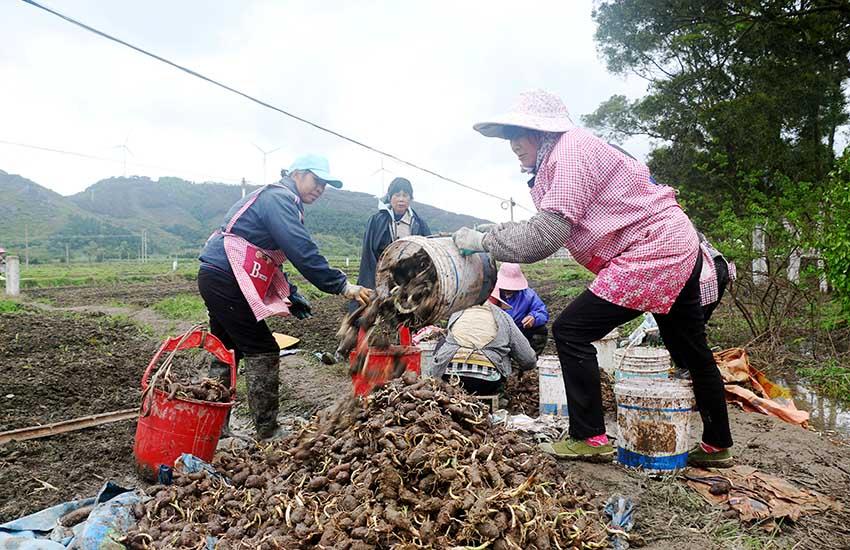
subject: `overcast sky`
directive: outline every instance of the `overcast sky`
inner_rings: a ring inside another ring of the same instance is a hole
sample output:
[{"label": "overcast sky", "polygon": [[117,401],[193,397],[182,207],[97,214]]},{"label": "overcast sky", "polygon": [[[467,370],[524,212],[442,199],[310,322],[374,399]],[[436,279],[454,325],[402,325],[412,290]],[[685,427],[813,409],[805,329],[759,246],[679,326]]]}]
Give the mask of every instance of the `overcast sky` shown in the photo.
[{"label": "overcast sky", "polygon": [[[330,128],[464,182],[532,207],[523,176],[506,142],[482,137],[470,128],[474,122],[506,109],[520,90],[539,87],[559,93],[576,121],[614,93],[638,97],[646,90],[642,80],[609,75],[595,49],[591,1],[507,2],[398,2],[174,0],[45,0],[45,5]],[[264,182],[262,155],[253,144],[269,151],[265,181],[271,181],[298,154],[310,151],[326,155],[348,189],[375,194],[397,174],[412,180],[417,201],[498,221],[508,219],[499,202],[386,160],[382,174],[380,156],[262,107],[83,30],[18,0],[3,0],[0,5],[0,139],[113,159],[99,161],[0,144],[0,169],[26,177],[67,196],[80,191],[102,178],[123,174],[124,142],[128,146],[127,175],[178,176],[195,181]],[[643,160],[651,145],[646,139],[627,141],[626,148]]]}]

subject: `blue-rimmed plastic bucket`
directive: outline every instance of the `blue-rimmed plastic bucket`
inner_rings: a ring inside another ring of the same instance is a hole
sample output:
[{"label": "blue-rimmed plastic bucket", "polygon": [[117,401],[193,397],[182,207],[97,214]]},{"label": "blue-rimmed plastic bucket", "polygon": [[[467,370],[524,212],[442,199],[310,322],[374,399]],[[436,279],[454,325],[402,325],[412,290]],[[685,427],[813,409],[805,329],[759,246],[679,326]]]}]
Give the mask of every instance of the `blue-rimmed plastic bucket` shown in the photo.
[{"label": "blue-rimmed plastic bucket", "polygon": [[648,378],[632,378],[616,381],[614,389],[617,402],[618,444],[618,462],[629,468],[638,468],[651,473],[671,473],[686,466],[690,441],[690,419],[696,405],[691,383],[687,381],[663,380]]},{"label": "blue-rimmed plastic bucket", "polygon": [[636,378],[668,379],[671,367],[671,360],[669,352],[664,348],[642,347],[618,348],[614,353],[615,381]]}]

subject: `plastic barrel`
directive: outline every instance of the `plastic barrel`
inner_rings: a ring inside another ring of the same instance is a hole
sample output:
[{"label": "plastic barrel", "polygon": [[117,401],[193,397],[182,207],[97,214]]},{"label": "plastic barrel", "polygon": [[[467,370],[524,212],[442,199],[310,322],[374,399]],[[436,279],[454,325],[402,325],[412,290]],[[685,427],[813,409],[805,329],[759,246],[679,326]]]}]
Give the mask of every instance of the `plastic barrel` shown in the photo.
[{"label": "plastic barrel", "polygon": [[194,331],[180,337],[172,338],[164,342],[151,361],[142,378],[143,400],[138,421],[134,445],[134,453],[137,471],[140,476],[152,482],[156,480],[160,467],[164,465],[170,468],[181,454],[189,453],[211,463],[219,440],[221,429],[234,402],[216,403],[175,397],[169,400],[167,393],[154,387],[148,388],[150,373],[157,364],[162,353],[177,349],[202,348],[231,366],[231,388],[235,388],[236,376],[234,355],[214,335],[201,331]]},{"label": "plastic barrel", "polygon": [[420,342],[417,346],[421,353],[421,359],[420,363],[421,371],[421,375],[425,377],[431,377],[431,372],[434,353],[437,343],[437,339]]},{"label": "plastic barrel", "polygon": [[671,361],[669,352],[663,348],[643,347],[633,347],[618,349],[614,352],[615,378],[616,381],[633,378],[667,379],[671,368]]},{"label": "plastic barrel", "polygon": [[562,370],[558,357],[551,355],[542,355],[538,358],[537,366],[539,385],[539,414],[568,416],[568,409]]},{"label": "plastic barrel", "polygon": [[648,378],[632,378],[616,382],[614,389],[617,402],[618,446],[618,461],[628,468],[640,468],[651,473],[668,473],[686,467],[689,447],[689,430],[691,414],[695,409],[695,400],[690,382],[671,380],[660,380]]},{"label": "plastic barrel", "polygon": [[594,347],[596,348],[598,365],[603,370],[613,376],[616,365],[614,355],[617,348],[617,341],[619,337],[619,332],[616,328],[598,341],[593,342]]},{"label": "plastic barrel", "polygon": [[398,240],[390,244],[381,255],[378,263],[376,275],[376,288],[379,292],[388,291],[391,278],[389,265],[400,259],[407,258],[423,249],[436,268],[437,278],[434,291],[439,298],[438,305],[432,311],[429,319],[423,319],[425,325],[448,317],[453,313],[484,302],[488,298],[496,283],[497,272],[494,260],[487,253],[477,253],[463,256],[455,245],[451,237],[432,237],[410,236]]}]

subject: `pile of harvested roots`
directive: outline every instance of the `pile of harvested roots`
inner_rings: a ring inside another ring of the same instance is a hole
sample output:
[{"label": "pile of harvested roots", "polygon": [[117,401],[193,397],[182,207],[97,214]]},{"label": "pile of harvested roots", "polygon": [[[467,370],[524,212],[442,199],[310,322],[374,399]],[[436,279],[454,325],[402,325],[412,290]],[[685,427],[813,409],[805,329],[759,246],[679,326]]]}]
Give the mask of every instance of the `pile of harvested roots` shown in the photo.
[{"label": "pile of harvested roots", "polygon": [[538,416],[540,407],[539,402],[539,381],[535,371],[528,373],[523,373],[523,376],[513,375],[507,378],[503,392],[508,401],[508,405],[507,410],[512,414],[525,414],[532,417]]},{"label": "pile of harvested roots", "polygon": [[203,377],[200,381],[188,383],[175,381],[168,379],[163,379],[160,389],[167,392],[169,399],[178,398],[191,399],[210,402],[229,402],[231,399],[231,390],[217,380]]},{"label": "pile of harvested roots", "polygon": [[438,304],[438,297],[435,288],[437,277],[433,263],[424,250],[391,264],[382,265],[380,269],[389,273],[389,284],[379,289],[378,294],[369,306],[359,309],[344,319],[338,334],[340,341],[339,351],[346,354],[357,346],[358,332],[361,327],[366,331],[365,341],[369,347],[386,349],[397,339],[399,325],[403,325],[413,329],[427,325],[432,321],[431,316]]},{"label": "pile of harvested roots", "polygon": [[124,541],[130,548],[203,548],[209,535],[217,538],[216,549],[251,548],[440,548],[463,547],[503,549],[598,548],[607,546],[606,530],[599,510],[600,500],[579,484],[562,479],[553,461],[515,435],[490,424],[484,408],[459,389],[432,379],[419,379],[409,373],[378,390],[363,404],[350,400],[324,417],[315,419],[300,432],[267,447],[230,451],[218,455],[214,465],[229,481],[200,474],[177,474],[174,485],[151,487],[153,498],[137,511],[140,521]]}]

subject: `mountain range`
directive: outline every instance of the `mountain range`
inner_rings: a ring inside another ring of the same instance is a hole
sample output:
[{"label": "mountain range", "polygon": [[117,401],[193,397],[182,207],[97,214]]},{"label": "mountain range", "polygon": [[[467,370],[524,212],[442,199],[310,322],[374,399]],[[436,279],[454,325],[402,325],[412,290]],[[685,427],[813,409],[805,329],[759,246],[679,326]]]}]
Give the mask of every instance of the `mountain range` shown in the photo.
[{"label": "mountain range", "polygon": [[[47,261],[65,258],[66,253],[76,259],[136,258],[145,233],[149,256],[192,256],[197,254],[209,234],[222,223],[225,213],[242,195],[242,187],[218,183],[195,183],[174,177],[161,177],[157,180],[137,176],[106,178],[71,196],[63,196],[26,178],[0,170],[0,247],[22,255],[28,244],[30,261]],[[305,223],[325,255],[358,255],[366,220],[376,211],[377,201],[373,195],[329,188],[321,199],[305,209]],[[416,203],[414,207],[435,233],[452,231],[462,226],[486,222],[480,219],[450,212],[428,205]],[[257,186],[246,186],[249,193]]]}]

